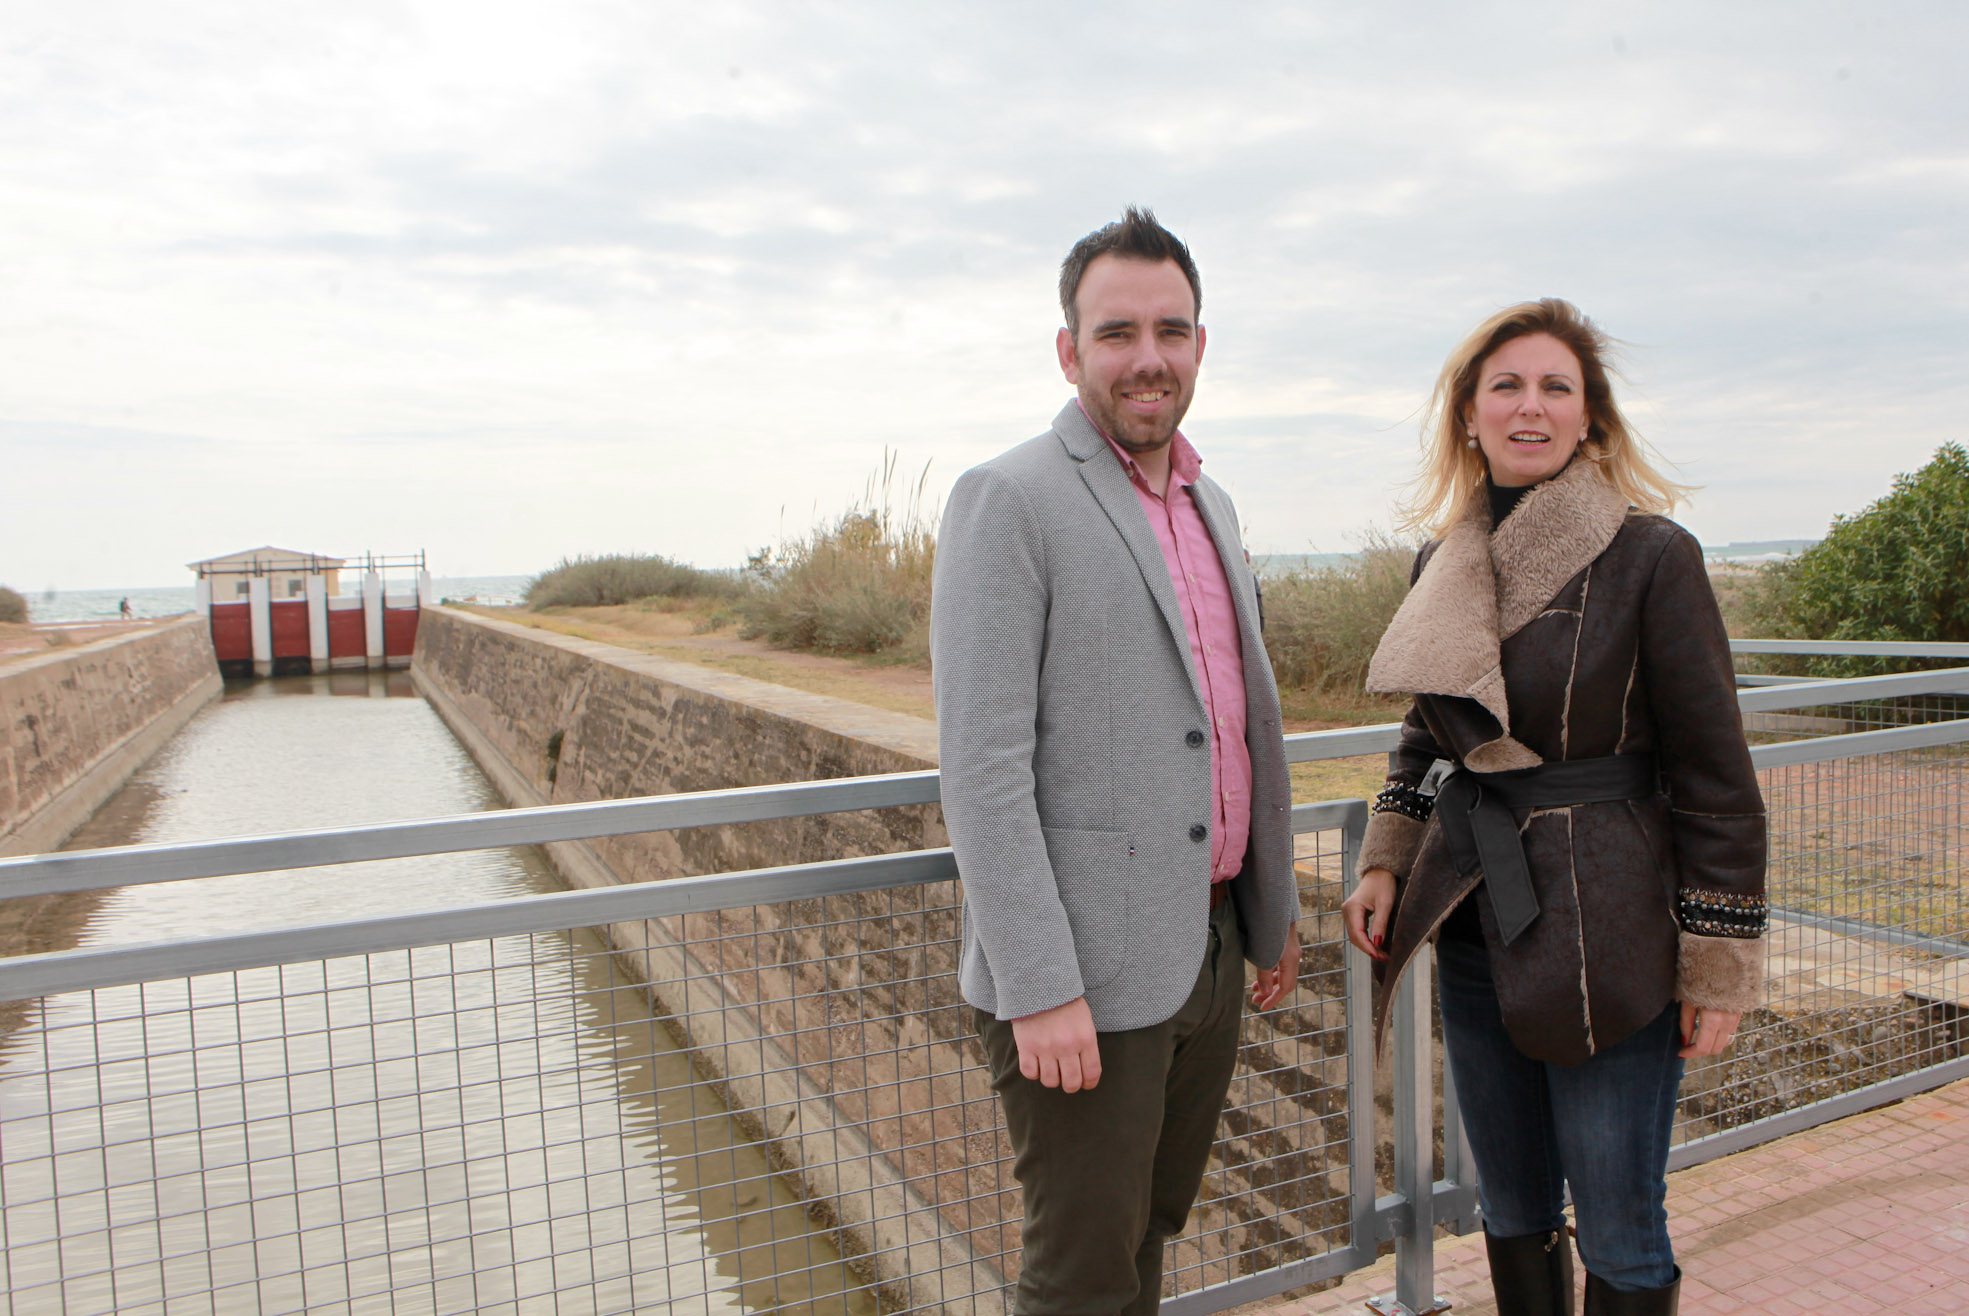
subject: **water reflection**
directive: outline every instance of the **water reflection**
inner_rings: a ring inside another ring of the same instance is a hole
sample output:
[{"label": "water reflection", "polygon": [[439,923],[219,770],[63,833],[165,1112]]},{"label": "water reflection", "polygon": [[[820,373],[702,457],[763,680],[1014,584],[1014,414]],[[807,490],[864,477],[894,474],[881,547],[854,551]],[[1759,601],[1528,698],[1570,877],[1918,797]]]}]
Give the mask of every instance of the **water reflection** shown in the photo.
[{"label": "water reflection", "polygon": [[[40,1003],[0,1047],[0,1243],[6,1250],[6,1311],[632,1311],[875,1310],[755,1145],[745,1140],[590,933],[510,937],[65,995]],[[240,684],[202,714],[71,842],[81,848],[466,812],[498,805],[489,785],[402,674],[351,673]],[[537,851],[497,851],[128,888],[107,894],[89,917],[82,943],[105,945],[268,927],[557,888]]]}]

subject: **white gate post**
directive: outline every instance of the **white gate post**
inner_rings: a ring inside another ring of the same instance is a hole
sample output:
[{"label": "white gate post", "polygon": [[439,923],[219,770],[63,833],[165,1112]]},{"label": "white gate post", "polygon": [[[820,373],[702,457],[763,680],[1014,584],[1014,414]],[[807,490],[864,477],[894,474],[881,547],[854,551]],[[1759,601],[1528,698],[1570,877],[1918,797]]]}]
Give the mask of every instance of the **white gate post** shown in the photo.
[{"label": "white gate post", "polygon": [[382,575],[376,570],[372,569],[364,575],[362,589],[365,630],[365,650],[368,669],[374,670],[384,668],[384,596]]},{"label": "white gate post", "polygon": [[328,623],[326,577],[319,573],[310,573],[306,578],[306,587],[311,671],[318,674],[327,671],[329,667]]},{"label": "white gate post", "polygon": [[273,659],[271,642],[270,581],[266,576],[255,576],[250,579],[248,596],[252,658],[255,675],[264,677],[272,675]]}]

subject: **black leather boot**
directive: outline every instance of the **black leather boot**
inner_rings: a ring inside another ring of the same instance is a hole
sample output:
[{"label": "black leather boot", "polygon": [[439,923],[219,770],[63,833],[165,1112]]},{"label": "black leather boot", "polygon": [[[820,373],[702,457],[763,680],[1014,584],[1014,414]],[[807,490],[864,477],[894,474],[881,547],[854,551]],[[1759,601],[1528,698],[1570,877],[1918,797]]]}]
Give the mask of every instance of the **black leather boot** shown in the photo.
[{"label": "black leather boot", "polygon": [[1485,1230],[1485,1241],[1498,1316],[1575,1316],[1571,1246],[1564,1229],[1550,1232],[1501,1239]]},{"label": "black leather boot", "polygon": [[1681,1273],[1678,1267],[1674,1279],[1667,1285],[1655,1289],[1638,1291],[1617,1291],[1589,1271],[1585,1282],[1585,1316],[1676,1316],[1679,1303],[1679,1284]]}]

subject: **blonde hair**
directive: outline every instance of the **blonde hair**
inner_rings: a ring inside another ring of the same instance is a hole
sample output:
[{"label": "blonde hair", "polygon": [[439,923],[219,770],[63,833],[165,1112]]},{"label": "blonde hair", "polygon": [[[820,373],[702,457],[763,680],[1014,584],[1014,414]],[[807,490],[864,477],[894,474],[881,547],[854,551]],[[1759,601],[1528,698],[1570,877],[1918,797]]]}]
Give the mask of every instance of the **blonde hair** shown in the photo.
[{"label": "blonde hair", "polygon": [[1667,478],[1656,466],[1660,456],[1630,427],[1613,396],[1609,362],[1614,342],[1571,303],[1551,297],[1507,307],[1481,323],[1449,355],[1437,380],[1422,426],[1423,467],[1397,508],[1402,529],[1439,533],[1467,513],[1475,502],[1485,497],[1488,469],[1480,450],[1466,444],[1466,414],[1474,402],[1478,374],[1484,361],[1508,341],[1535,334],[1548,334],[1571,350],[1581,365],[1589,428],[1577,457],[1594,462],[1606,479],[1643,513],[1665,513],[1694,490]]}]

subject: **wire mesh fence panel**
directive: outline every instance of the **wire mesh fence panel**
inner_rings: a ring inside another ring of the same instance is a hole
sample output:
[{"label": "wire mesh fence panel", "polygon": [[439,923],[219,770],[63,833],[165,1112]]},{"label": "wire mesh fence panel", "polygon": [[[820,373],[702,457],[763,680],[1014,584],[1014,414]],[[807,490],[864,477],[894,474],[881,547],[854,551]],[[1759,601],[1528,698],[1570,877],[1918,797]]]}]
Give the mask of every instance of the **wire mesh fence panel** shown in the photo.
[{"label": "wire mesh fence panel", "polygon": [[60,995],[32,1004],[0,1046],[0,1224],[8,1312],[600,1312],[764,1309],[791,1293],[812,1309],[872,1313],[876,1306],[754,1144],[735,1133],[714,1091],[696,1078],[637,986],[619,976],[594,937],[546,933]]},{"label": "wire mesh fence panel", "polygon": [[[1020,1197],[971,1012],[956,992],[960,892],[944,882],[565,932],[541,932],[69,993],[15,1005],[0,1024],[0,1234],[8,1313],[187,1312],[1006,1312],[1018,1270]],[[1167,1291],[1188,1293],[1349,1244],[1349,1042],[1340,926],[1342,835],[1334,830],[1299,838],[1306,951],[1297,990],[1275,1011],[1248,1017],[1232,1095],[1197,1210],[1169,1253]]]},{"label": "wire mesh fence panel", "polygon": [[1342,838],[1337,830],[1299,835],[1296,852],[1300,891],[1302,954],[1297,986],[1275,1009],[1246,1015],[1241,1050],[1218,1143],[1187,1226],[1165,1256],[1165,1295],[1197,1291],[1346,1247],[1352,1186],[1349,1042],[1344,931],[1337,911],[1344,896]]},{"label": "wire mesh fence panel", "polygon": [[[1969,745],[1957,744],[1787,766],[1760,773],[1770,818],[1770,913],[1765,1004],[1745,1017],[1734,1049],[1716,1061],[1692,1063],[1684,1085],[1678,1140],[1699,1138],[1962,1057],[1964,1008],[1969,1006]],[[1840,710],[1875,719],[1930,716],[1936,709]]]},{"label": "wire mesh fence panel", "polygon": [[1742,714],[1746,735],[1751,744],[1779,743],[1969,718],[1969,696],[1943,693],[1836,703]]},{"label": "wire mesh fence panel", "polygon": [[[888,1310],[1006,1311],[1019,1273],[1020,1193],[972,1011],[956,990],[960,896],[954,884],[937,884],[692,915],[613,929],[617,942],[690,1041],[698,1064],[731,1100]],[[1309,939],[1298,990],[1276,1010],[1250,1017],[1219,1142],[1189,1226],[1170,1248],[1165,1287],[1173,1295],[1344,1246],[1348,1220],[1347,1027],[1338,917],[1340,836],[1302,838],[1302,902],[1323,931]]]}]

